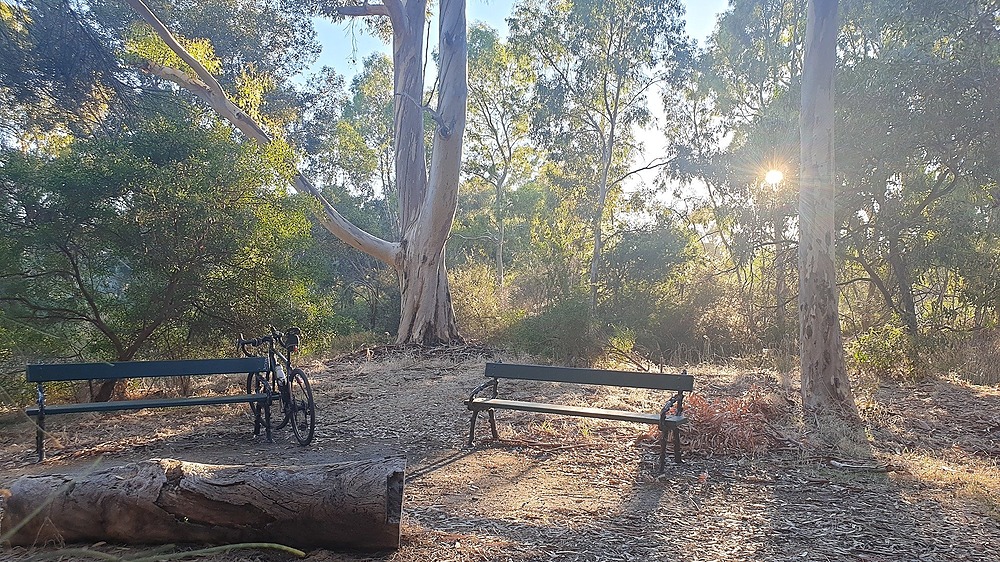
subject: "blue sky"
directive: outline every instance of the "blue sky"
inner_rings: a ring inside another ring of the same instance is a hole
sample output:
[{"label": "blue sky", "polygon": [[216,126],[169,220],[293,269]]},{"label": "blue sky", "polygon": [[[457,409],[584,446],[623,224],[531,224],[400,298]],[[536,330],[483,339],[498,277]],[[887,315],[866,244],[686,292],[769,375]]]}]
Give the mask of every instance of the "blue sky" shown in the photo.
[{"label": "blue sky", "polygon": [[[331,66],[350,79],[361,69],[364,58],[373,52],[378,51],[389,53],[389,47],[376,38],[366,33],[362,22],[345,22],[336,24],[326,20],[316,20],[315,24],[319,39],[323,46],[323,52],[315,67]],[[687,27],[689,35],[703,43],[714,26],[718,14],[727,7],[727,0],[682,0],[687,7]],[[484,21],[493,27],[506,32],[505,18],[509,16],[514,0],[468,0],[468,18],[470,22]]]}]

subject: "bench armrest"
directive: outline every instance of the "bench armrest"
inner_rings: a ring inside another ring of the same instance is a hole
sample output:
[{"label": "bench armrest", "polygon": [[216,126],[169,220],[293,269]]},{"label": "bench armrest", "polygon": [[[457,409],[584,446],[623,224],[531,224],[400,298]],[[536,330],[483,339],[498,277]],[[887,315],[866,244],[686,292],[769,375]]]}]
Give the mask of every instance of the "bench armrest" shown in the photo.
[{"label": "bench armrest", "polygon": [[683,417],[683,391],[679,391],[661,408],[660,417],[661,421],[665,420],[672,408],[675,409],[675,416],[679,417]]},{"label": "bench armrest", "polygon": [[498,395],[498,378],[491,378],[491,379],[478,386],[471,394],[468,402],[472,402],[480,392],[490,388],[489,399],[495,399]]}]

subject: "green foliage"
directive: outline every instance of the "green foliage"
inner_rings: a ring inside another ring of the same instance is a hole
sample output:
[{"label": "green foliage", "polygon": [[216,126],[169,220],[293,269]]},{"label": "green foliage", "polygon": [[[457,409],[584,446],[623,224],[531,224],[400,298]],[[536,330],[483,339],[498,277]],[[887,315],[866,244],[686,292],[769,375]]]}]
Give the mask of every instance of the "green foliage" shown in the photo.
[{"label": "green foliage", "polygon": [[523,315],[512,309],[505,291],[497,288],[492,281],[495,277],[495,273],[486,263],[470,262],[449,269],[449,281],[455,313],[465,337],[478,341],[497,343],[505,334],[513,323]]},{"label": "green foliage", "polygon": [[64,347],[46,349],[48,354],[119,360],[203,352],[219,356],[218,342],[229,341],[240,331],[257,332],[268,324],[322,326],[332,307],[312,293],[313,281],[298,265],[311,249],[310,228],[303,199],[284,196],[282,174],[271,167],[266,148],[233,143],[228,129],[194,127],[185,115],[152,118],[112,138],[77,141],[62,154],[45,158],[11,151],[0,154],[0,180],[4,187],[0,225],[4,241],[0,299],[5,318],[33,331],[69,336]]},{"label": "green foliage", "polygon": [[565,299],[536,315],[528,316],[512,326],[510,339],[517,348],[534,355],[547,357],[558,364],[567,365],[590,365],[603,353],[603,346],[598,336],[595,320],[590,313],[588,301],[585,297]]},{"label": "green foliage", "polygon": [[94,40],[93,28],[96,24],[93,15],[75,4],[48,1],[0,2],[0,147],[24,139],[29,142],[35,135],[46,137],[57,129],[64,134],[76,134],[92,130],[94,122],[117,116],[108,110],[119,84],[117,75],[121,69],[110,48]]},{"label": "green foliage", "polygon": [[[198,78],[193,68],[185,62],[160,38],[152,27],[143,22],[136,22],[129,29],[125,39],[125,55],[137,61],[147,61],[161,66],[178,70],[187,74],[192,78]],[[222,68],[222,62],[217,56],[210,41],[204,38],[190,39],[177,34],[173,34],[178,43],[213,75],[218,74]]]},{"label": "green foliage", "polygon": [[907,350],[911,345],[904,328],[887,324],[880,327],[875,327],[859,335],[847,345],[847,350],[856,367],[861,372],[882,379],[892,378],[902,375],[907,371],[908,359]]}]

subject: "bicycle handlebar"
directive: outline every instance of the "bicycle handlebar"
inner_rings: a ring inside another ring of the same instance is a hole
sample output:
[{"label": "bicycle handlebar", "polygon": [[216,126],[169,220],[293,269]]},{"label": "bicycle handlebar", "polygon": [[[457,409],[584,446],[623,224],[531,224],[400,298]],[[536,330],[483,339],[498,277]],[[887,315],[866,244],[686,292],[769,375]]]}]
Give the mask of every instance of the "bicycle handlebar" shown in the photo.
[{"label": "bicycle handlebar", "polygon": [[257,347],[266,343],[276,342],[276,343],[290,352],[297,351],[300,342],[301,330],[297,327],[289,327],[284,333],[276,329],[273,325],[267,326],[272,334],[250,339],[244,339],[242,333],[235,343],[244,355],[251,355],[246,346]]}]

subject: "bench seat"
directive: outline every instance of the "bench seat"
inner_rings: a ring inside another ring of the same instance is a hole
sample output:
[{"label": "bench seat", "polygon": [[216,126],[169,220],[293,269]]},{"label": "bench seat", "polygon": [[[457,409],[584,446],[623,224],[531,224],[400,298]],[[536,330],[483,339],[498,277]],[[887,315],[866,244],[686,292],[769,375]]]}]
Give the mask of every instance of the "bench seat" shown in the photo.
[{"label": "bench seat", "polygon": [[263,392],[172,398],[160,398],[98,402],[46,404],[45,383],[92,380],[119,380],[123,379],[213,375],[239,375],[250,376],[267,371],[269,367],[268,358],[255,356],[239,358],[149,361],[83,363],[65,364],[31,364],[26,367],[26,379],[37,386],[37,406],[25,409],[26,415],[36,417],[36,449],[39,462],[44,460],[45,421],[47,416],[65,414],[138,410],[150,408],[161,408],[249,403],[254,405],[254,434],[258,435],[262,426],[266,431],[267,439],[270,440],[270,405],[274,395],[266,385]]},{"label": "bench seat", "polygon": [[[134,410],[153,408],[175,407],[263,402],[269,398],[266,393],[236,395],[154,399],[109,401],[107,402],[45,405],[44,410],[46,415]],[[38,406],[26,409],[27,416],[36,416],[40,413]]]},{"label": "bench seat", "polygon": [[[606,419],[610,420],[659,425],[661,420],[660,414],[596,408],[564,405],[558,404],[495,399],[476,398],[465,404],[471,409],[486,410],[492,408],[540,413],[555,414]],[[665,416],[664,421],[676,425],[681,425],[688,420],[682,416]]]}]

